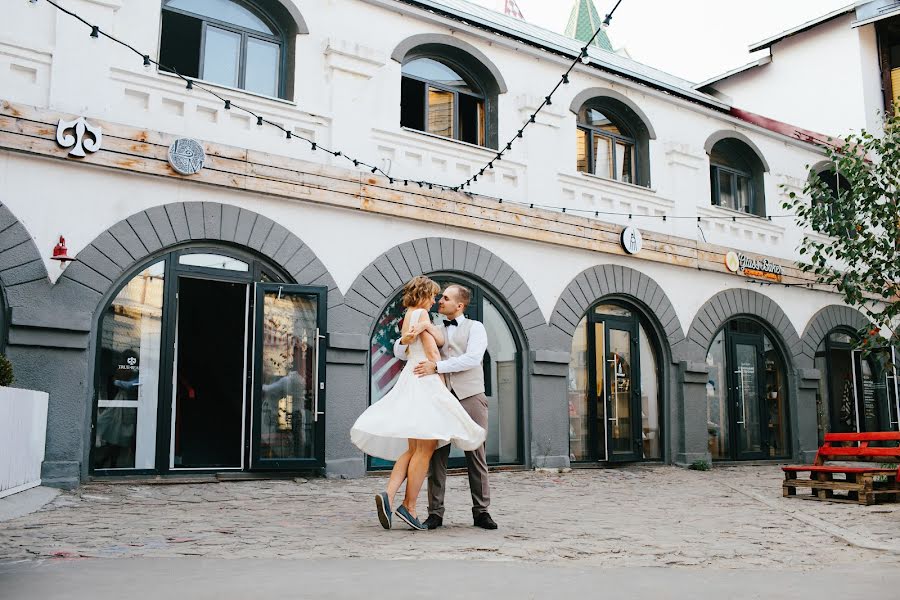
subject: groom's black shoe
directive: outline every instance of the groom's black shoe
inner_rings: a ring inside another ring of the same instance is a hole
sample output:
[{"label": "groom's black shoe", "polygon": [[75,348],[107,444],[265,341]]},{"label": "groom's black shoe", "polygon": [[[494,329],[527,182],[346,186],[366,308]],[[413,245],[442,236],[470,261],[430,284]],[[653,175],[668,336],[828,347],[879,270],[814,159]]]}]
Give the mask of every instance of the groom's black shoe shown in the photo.
[{"label": "groom's black shoe", "polygon": [[474,526],[482,528],[488,530],[496,530],[498,526],[487,512],[481,513],[474,518]]},{"label": "groom's black shoe", "polygon": [[423,523],[426,528],[430,530],[436,529],[442,526],[442,517],[431,513]]}]

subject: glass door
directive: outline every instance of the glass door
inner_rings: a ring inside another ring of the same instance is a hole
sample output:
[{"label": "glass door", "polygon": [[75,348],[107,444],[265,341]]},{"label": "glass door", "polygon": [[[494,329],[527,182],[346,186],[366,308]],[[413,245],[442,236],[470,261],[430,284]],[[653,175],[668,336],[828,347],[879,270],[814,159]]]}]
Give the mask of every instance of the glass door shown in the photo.
[{"label": "glass door", "polygon": [[318,468],[324,466],[325,398],[325,376],[324,343],[327,288],[269,283],[256,285],[255,306],[252,432],[251,441],[251,468],[265,470]]},{"label": "glass door", "polygon": [[764,391],[763,340],[761,336],[737,333],[731,333],[729,337],[729,359],[732,396],[731,415],[735,458],[740,459],[760,459],[766,457],[765,438],[763,432],[763,424],[768,422],[765,414]]},{"label": "glass door", "polygon": [[634,320],[605,319],[602,325],[605,330],[605,353],[597,355],[604,356],[605,377],[607,461],[612,462],[633,462],[642,460],[642,447],[640,381],[640,370],[638,345],[638,336]]}]

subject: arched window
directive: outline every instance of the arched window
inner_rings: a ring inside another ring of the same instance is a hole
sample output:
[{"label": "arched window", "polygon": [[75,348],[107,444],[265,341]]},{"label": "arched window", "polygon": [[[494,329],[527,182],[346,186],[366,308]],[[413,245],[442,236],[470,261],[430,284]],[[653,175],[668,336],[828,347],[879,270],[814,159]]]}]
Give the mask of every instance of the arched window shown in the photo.
[{"label": "arched window", "polygon": [[848,433],[897,430],[897,400],[893,359],[889,349],[865,355],[858,347],[859,336],[849,328],[842,327],[833,330],[823,338],[815,355],[815,366],[822,375],[817,396],[817,417],[820,446],[826,433]]},{"label": "arched window", "polygon": [[486,96],[481,86],[473,76],[467,74],[464,68],[444,59],[425,57],[419,57],[406,62],[402,68],[401,99],[401,126],[426,132],[482,146],[486,145]]},{"label": "arched window", "polygon": [[574,333],[568,383],[569,445],[571,462],[625,462],[663,459],[661,416],[661,365],[658,341],[649,333],[649,323],[628,304],[615,300],[596,305],[581,320]]},{"label": "arched window", "polygon": [[281,18],[278,13],[285,10],[278,2],[227,0],[166,0],[163,5],[160,63],[175,70],[182,75],[273,97],[287,97],[289,89],[287,68],[288,36],[295,27],[290,25],[291,21]]},{"label": "arched window", "polygon": [[[522,409],[523,387],[522,377],[523,359],[522,345],[513,325],[513,313],[487,289],[457,274],[440,273],[429,275],[444,288],[454,284],[466,286],[473,294],[464,316],[483,322],[488,335],[488,346],[483,362],[485,393],[488,403],[488,428],[486,444],[486,459],[489,465],[518,464],[522,463],[523,417]],[[393,345],[399,334],[399,329],[405,310],[402,305],[402,292],[398,292],[384,309],[372,333],[370,356],[370,403],[378,402],[392,388],[404,366],[393,354]],[[464,453],[453,447],[450,457],[450,466],[464,466]],[[389,466],[389,462],[370,457],[370,466],[374,468]],[[430,313],[436,323],[440,317],[435,306]]]},{"label": "arched window", "polygon": [[636,111],[623,102],[611,97],[596,97],[584,103],[577,112],[577,136],[576,151],[578,171],[597,175],[605,178],[649,187],[650,183],[649,156],[649,130]]},{"label": "arched window", "polygon": [[728,321],[715,337],[708,349],[706,362],[710,369],[707,385],[707,418],[708,448],[714,460],[746,460],[788,457],[791,453],[788,417],[788,372],[783,354],[766,328],[755,320],[739,318]]},{"label": "arched window", "polygon": [[763,174],[765,169],[762,162],[752,148],[737,138],[724,138],[715,143],[709,153],[710,159],[711,201],[713,205],[749,214],[760,216],[766,216]]}]

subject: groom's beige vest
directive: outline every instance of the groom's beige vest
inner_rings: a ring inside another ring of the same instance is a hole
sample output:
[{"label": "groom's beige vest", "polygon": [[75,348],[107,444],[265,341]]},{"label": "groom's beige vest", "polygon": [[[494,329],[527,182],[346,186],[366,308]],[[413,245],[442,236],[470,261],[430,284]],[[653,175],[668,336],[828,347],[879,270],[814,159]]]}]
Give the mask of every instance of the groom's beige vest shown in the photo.
[{"label": "groom's beige vest", "polygon": [[[444,374],[448,386],[460,400],[485,392],[484,375],[483,368],[480,363],[478,366],[470,370],[456,373]],[[471,319],[465,318],[456,328],[450,341],[444,344],[440,351],[443,360],[465,354],[473,323]],[[445,338],[450,336],[445,328]]]}]

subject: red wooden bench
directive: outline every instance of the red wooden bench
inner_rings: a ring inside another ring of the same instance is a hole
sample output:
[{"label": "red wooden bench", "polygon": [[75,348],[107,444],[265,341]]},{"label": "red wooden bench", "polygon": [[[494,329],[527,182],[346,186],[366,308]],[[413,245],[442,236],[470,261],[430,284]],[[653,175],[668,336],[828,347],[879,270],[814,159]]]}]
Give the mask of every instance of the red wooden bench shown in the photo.
[{"label": "red wooden bench", "polygon": [[[785,476],[783,484],[783,495],[837,502],[852,502],[867,505],[874,504],[877,498],[900,500],[900,446],[900,432],[872,432],[868,433],[840,433],[826,434],[824,443],[818,451],[813,465],[782,466]],[[811,488],[812,496],[797,496],[797,487]],[[832,461],[857,461],[851,466],[836,464]],[[810,472],[810,479],[798,479],[798,473]],[[834,491],[845,491],[847,496],[835,496]],[[860,467],[859,462],[874,463]],[[873,442],[880,442],[880,446],[869,446]],[[893,463],[894,467],[882,466]],[[843,474],[842,478],[834,477]]]}]

